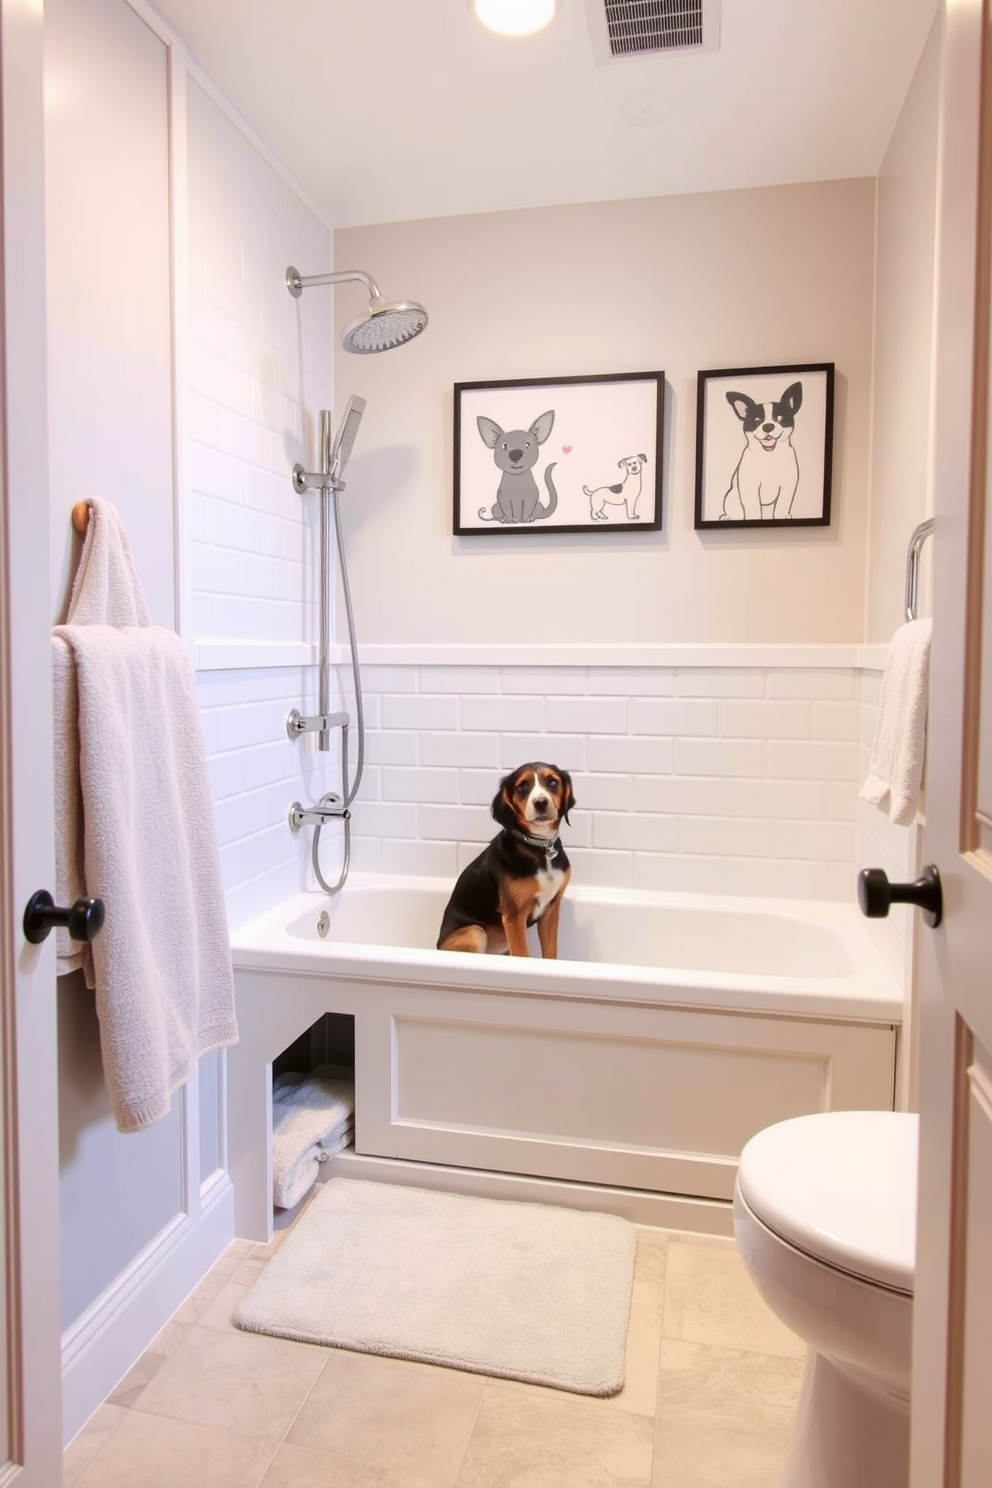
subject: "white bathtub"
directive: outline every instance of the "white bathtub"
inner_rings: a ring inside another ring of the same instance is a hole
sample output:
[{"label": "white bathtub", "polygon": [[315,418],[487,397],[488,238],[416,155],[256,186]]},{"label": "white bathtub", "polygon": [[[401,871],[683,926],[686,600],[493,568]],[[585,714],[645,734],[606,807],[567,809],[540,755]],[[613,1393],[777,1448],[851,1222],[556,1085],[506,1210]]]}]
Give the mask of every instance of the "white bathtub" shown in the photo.
[{"label": "white bathtub", "polygon": [[728,1233],[736,1159],[745,1140],[772,1121],[825,1108],[891,1108],[903,994],[878,954],[855,905],[570,888],[562,909],[558,961],[521,958],[438,952],[434,947],[449,881],[355,876],[339,896],[303,893],[233,934],[240,1042],[228,1055],[231,1165],[240,1235],[265,1238],[269,1231],[269,1072],[273,1058],[328,1011],[355,1023],[356,1149],[336,1162],[336,1169],[485,1192],[506,1192],[609,1207],[635,1217]]},{"label": "white bathtub", "polygon": [[[620,998],[633,1001],[893,1022],[901,1019],[902,994],[870,938],[856,905],[570,887],[561,911],[558,962],[542,963],[534,930],[530,931],[532,960],[436,951],[435,942],[451,886],[447,880],[353,876],[339,896],[303,893],[236,932],[231,938],[236,966],[325,970],[329,975],[520,991],[523,984],[545,995]],[[326,933],[317,928],[322,914],[327,918]]]}]

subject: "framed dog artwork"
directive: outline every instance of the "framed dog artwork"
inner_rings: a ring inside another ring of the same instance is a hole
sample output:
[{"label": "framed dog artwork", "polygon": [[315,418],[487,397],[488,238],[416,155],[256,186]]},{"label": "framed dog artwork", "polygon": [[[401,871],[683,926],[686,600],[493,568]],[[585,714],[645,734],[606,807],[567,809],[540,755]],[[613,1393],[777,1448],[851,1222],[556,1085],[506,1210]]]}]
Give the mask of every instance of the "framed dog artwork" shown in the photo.
[{"label": "framed dog artwork", "polygon": [[453,534],[460,536],[547,532],[574,533],[658,530],[662,524],[663,371],[553,379],[455,383],[454,388]]},{"label": "framed dog artwork", "polygon": [[697,398],[695,528],[788,527],[830,524],[833,421],[834,363],[815,364],[699,372]]}]

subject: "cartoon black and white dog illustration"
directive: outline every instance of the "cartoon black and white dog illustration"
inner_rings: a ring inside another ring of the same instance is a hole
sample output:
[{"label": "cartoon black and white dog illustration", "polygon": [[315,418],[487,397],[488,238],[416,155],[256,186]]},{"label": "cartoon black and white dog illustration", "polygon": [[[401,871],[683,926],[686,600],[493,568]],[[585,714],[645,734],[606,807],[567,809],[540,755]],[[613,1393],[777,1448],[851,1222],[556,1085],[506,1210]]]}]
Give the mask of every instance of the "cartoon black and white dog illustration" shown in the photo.
[{"label": "cartoon black and white dog illustration", "polygon": [[477,424],[481,438],[493,454],[497,469],[502,472],[496,501],[488,513],[485,507],[479,510],[479,519],[504,523],[528,523],[549,518],[557,508],[557,494],[552,477],[556,461],[549,464],[543,473],[549,497],[547,505],[541,505],[539,488],[532,472],[540,453],[540,447],[550,435],[555,419],[555,411],[549,410],[541,414],[526,430],[518,429],[505,431],[494,421],[484,416],[477,416]]},{"label": "cartoon black and white dog illustration", "polygon": [[802,402],[802,384],[797,382],[787,387],[778,401],[757,403],[745,393],[729,391],[725,396],[743,426],[745,445],[724,498],[720,520],[753,521],[789,518],[799,481],[799,462],[791,441],[796,417]]},{"label": "cartoon black and white dog illustration", "polygon": [[610,520],[604,508],[608,505],[624,506],[628,522],[639,519],[636,509],[642,486],[642,468],[648,462],[644,453],[621,458],[617,463],[624,472],[623,480],[617,484],[602,486],[596,488],[582,487],[590,503],[590,516],[592,520]]}]

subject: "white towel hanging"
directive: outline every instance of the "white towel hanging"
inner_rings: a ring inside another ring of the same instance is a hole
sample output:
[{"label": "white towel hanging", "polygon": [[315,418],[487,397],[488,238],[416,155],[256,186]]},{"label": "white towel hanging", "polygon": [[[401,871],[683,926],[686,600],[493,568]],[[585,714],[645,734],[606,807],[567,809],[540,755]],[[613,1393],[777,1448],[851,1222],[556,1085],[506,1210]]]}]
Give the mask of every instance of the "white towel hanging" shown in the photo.
[{"label": "white towel hanging", "polygon": [[860,798],[876,806],[896,824],[909,826],[915,818],[920,803],[924,771],[932,619],[909,621],[897,630],[891,641],[881,687],[879,713],[873,741],[868,775],[859,793]]},{"label": "white towel hanging", "polygon": [[[182,643],[172,630],[152,626],[118,514],[108,502],[94,500],[66,624],[53,630],[58,799],[72,803],[58,826],[59,886],[105,901],[106,924],[81,961],[95,990],[105,1077],[117,1125],[122,1132],[140,1130],[168,1114],[172,1092],[194,1074],[201,1055],[237,1040],[230,948],[213,814],[193,678]],[[61,943],[59,970],[69,969],[77,948]]]}]

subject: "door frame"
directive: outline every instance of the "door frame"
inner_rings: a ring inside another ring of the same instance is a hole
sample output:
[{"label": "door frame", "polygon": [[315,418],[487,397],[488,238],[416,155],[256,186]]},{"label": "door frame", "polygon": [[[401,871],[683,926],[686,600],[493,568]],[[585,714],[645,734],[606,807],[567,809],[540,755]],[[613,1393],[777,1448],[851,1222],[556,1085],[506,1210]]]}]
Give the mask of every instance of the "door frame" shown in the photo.
[{"label": "door frame", "polygon": [[33,891],[54,885],[53,753],[50,645],[43,81],[43,14],[37,0],[0,0],[0,310],[3,355],[0,370],[0,891],[0,1058],[3,1084],[1,1158],[4,1189],[2,1268],[6,1331],[7,1439],[0,1453],[0,1483],[45,1488],[61,1480],[61,1427],[55,955],[53,938],[36,948],[25,943],[20,918]]}]

